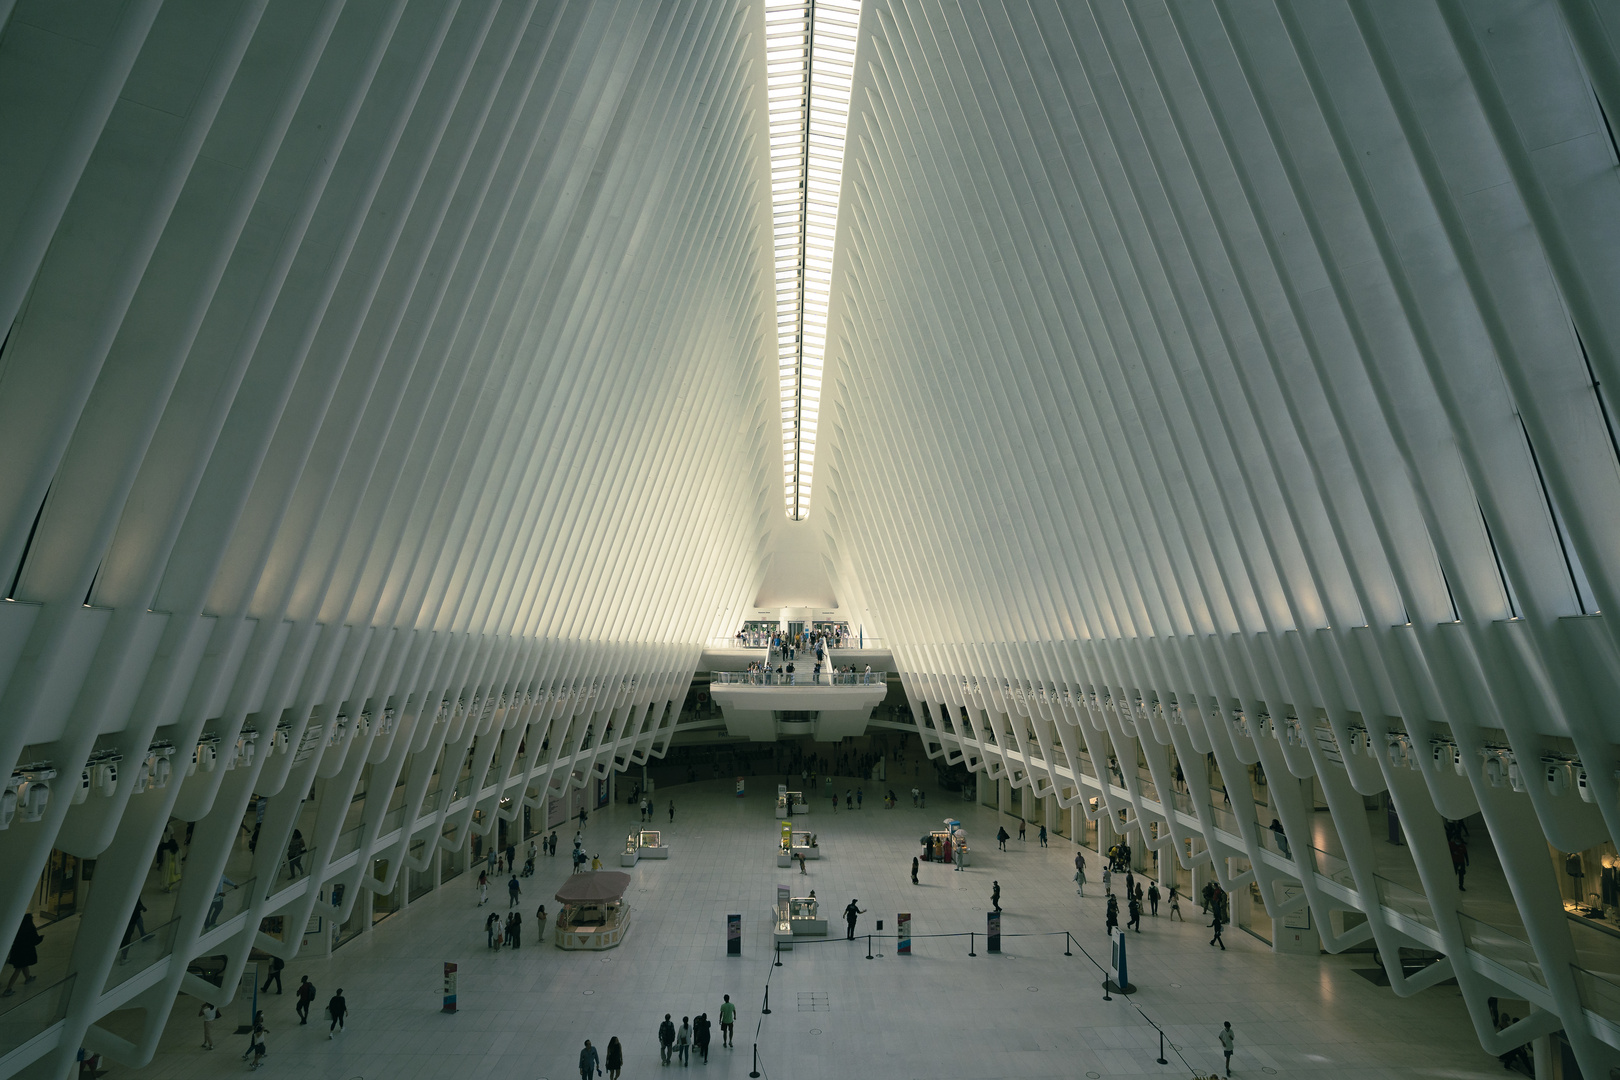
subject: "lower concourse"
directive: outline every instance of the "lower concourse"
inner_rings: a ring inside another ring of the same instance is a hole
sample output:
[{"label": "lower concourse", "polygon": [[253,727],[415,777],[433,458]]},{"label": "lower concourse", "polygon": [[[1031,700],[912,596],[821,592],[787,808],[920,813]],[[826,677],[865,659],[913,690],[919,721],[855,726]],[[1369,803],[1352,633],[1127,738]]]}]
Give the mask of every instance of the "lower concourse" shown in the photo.
[{"label": "lower concourse", "polygon": [[[463,873],[337,950],[331,959],[294,959],[283,972],[286,994],[258,998],[268,1017],[268,1075],[379,1075],[407,1079],[571,1075],[584,1038],[603,1049],[613,1034],[626,1046],[626,1077],[647,1076],[657,1067],[656,1027],[664,1014],[716,1016],[724,993],[740,1006],[736,1050],[720,1050],[718,1029],[703,1076],[745,1077],[757,1034],[762,1074],[782,1080],[829,1080],[849,1076],[976,1077],[1182,1076],[1219,1070],[1217,1030],[1228,1019],[1239,1034],[1234,1076],[1317,1076],[1339,1080],[1499,1077],[1502,1069],[1472,1038],[1456,988],[1441,987],[1404,1001],[1366,977],[1379,971],[1371,955],[1281,955],[1235,927],[1226,933],[1227,951],[1214,950],[1196,898],[1183,903],[1185,921],[1169,921],[1167,900],[1129,941],[1133,997],[1102,1001],[1101,974],[1081,950],[1106,963],[1098,855],[1089,850],[1087,899],[1075,897],[1071,843],[1057,836],[1042,850],[1034,827],[1001,854],[992,840],[999,825],[1016,834],[1016,820],[926,783],[927,808],[911,808],[909,765],[881,783],[839,777],[836,789],[864,787],[864,808],[832,814],[822,798],[795,825],[816,830],[822,851],[805,876],[777,868],[773,776],[753,776],[740,799],[730,778],[658,788],[655,824],[672,848],[668,862],[645,860],[631,870],[632,929],[622,946],[606,952],[565,952],[533,938],[532,914],[569,875],[566,849],[522,880],[521,910],[528,925],[519,949],[487,950],[482,921],[509,908],[503,877],[481,909],[473,875]],[[196,1010],[175,1010],[152,1066],[138,1074],[165,1080],[200,1080],[237,1068],[248,1039],[228,1035],[211,1055],[200,1050]],[[798,946],[773,970],[771,908],[777,883],[816,892],[830,921],[827,943]],[[922,865],[918,887],[908,880],[916,839],[947,817],[960,818],[973,844],[972,864],[960,874],[941,864]],[[585,843],[609,864],[639,815],[622,800],[590,816]],[[1002,886],[1003,953],[988,954],[983,936],[992,880]],[[320,1007],[340,985],[352,1010],[344,1034],[330,1042]],[[303,974],[320,988],[309,1026],[298,1026],[291,993]],[[443,962],[458,963],[458,1013],[439,1012]],[[901,910],[913,914],[913,954],[896,956],[893,919]],[[725,915],[743,915],[742,956],[725,956]],[[857,942],[847,945],[840,911],[853,898],[863,907]],[[1149,1020],[1165,1027],[1170,1065],[1160,1066],[1158,1035]],[[876,792],[892,786],[903,798],[886,810]],[[967,937],[927,938],[927,934],[978,932],[971,959]],[[1065,958],[1065,937],[1035,936],[1068,929],[1077,947]],[[772,1014],[760,1016],[768,979]],[[575,824],[561,827],[565,849]]]}]

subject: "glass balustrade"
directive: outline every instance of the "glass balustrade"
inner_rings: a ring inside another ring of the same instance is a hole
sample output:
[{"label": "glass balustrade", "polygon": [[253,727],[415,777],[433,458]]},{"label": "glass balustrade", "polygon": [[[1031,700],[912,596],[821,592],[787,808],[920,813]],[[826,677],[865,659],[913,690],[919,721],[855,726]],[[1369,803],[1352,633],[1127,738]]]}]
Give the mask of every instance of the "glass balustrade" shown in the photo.
[{"label": "glass balustrade", "polygon": [[157,963],[172,953],[179,919],[172,919],[163,925],[153,928],[143,937],[132,939],[128,945],[120,949],[105,986],[104,992],[109,991],[126,980]]},{"label": "glass balustrade", "polygon": [[64,1018],[76,975],[68,976],[41,989],[31,992],[25,997],[0,1000],[0,1058],[10,1053]]},{"label": "glass balustrade", "polygon": [[884,686],[888,678],[888,671],[852,672],[823,672],[818,675],[810,671],[798,670],[791,675],[784,673],[778,674],[774,671],[748,672],[711,672],[711,685],[744,686]]},{"label": "glass balustrade", "polygon": [[1613,976],[1602,974],[1572,965],[1577,990],[1583,1008],[1610,1021],[1620,1022],[1620,983]]},{"label": "glass balustrade", "polygon": [[1438,930],[1431,903],[1425,895],[1375,874],[1374,880],[1381,904],[1388,909],[1416,921],[1432,930]]},{"label": "glass balustrade", "polygon": [[1488,924],[1471,916],[1458,913],[1464,939],[1468,948],[1542,986],[1546,985],[1544,974],[1532,948],[1522,932]]}]

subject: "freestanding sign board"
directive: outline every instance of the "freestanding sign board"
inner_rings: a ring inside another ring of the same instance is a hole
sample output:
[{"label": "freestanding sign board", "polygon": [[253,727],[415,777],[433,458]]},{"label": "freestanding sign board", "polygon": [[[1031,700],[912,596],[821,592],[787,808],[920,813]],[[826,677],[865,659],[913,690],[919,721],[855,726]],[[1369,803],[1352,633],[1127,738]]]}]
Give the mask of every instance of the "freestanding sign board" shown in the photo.
[{"label": "freestanding sign board", "polygon": [[741,948],[741,914],[727,914],[727,954],[731,956],[740,956]]},{"label": "freestanding sign board", "polygon": [[989,911],[987,915],[987,951],[993,953],[1000,953],[1001,927],[1001,913],[997,911]]},{"label": "freestanding sign board", "polygon": [[898,913],[897,918],[897,953],[901,955],[911,955],[911,913]]},{"label": "freestanding sign board", "polygon": [[452,1013],[457,1011],[457,964],[450,962],[445,962],[443,966],[443,1012]]}]

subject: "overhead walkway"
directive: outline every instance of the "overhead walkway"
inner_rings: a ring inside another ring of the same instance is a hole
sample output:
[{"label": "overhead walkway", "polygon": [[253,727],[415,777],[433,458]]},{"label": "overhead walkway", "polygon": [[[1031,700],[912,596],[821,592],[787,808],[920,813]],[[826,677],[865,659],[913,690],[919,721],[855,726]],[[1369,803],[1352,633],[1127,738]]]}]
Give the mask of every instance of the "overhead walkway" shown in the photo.
[{"label": "overhead walkway", "polygon": [[818,741],[832,742],[864,733],[874,710],[888,694],[888,672],[883,670],[862,671],[851,673],[797,671],[793,676],[771,672],[712,672],[709,692],[722,711],[728,734],[756,741],[773,741],[780,737],[808,736]]}]

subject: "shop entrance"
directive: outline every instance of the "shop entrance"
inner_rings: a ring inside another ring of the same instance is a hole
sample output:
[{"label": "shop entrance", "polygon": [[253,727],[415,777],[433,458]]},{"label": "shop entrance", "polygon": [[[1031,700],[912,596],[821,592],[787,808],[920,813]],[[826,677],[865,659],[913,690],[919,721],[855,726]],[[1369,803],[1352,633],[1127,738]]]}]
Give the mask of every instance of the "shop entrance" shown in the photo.
[{"label": "shop entrance", "polygon": [[47,922],[53,922],[77,913],[78,886],[82,866],[81,859],[53,848],[37,888],[34,910],[36,917]]}]

